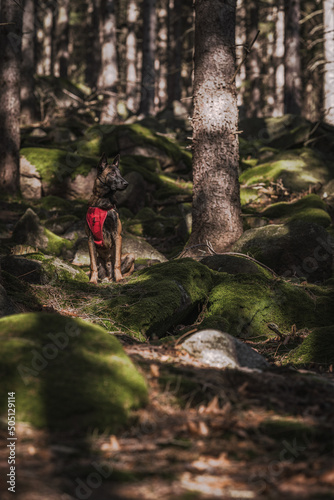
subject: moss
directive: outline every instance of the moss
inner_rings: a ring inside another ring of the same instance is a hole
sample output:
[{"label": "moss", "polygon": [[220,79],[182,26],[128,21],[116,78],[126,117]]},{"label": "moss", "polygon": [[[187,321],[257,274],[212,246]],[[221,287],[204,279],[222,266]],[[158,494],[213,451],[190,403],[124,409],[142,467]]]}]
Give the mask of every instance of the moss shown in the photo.
[{"label": "moss", "polygon": [[42,266],[42,271],[45,275],[43,279],[46,283],[52,281],[53,283],[58,282],[62,283],[64,282],[68,283],[72,281],[81,282],[79,283],[88,282],[89,279],[87,274],[80,268],[63,261],[56,257],[57,258],[53,258],[45,259]]},{"label": "moss", "polygon": [[260,182],[266,182],[275,181],[281,177],[285,186],[292,190],[299,191],[307,189],[310,184],[315,184],[319,182],[323,184],[327,182],[331,175],[328,168],[322,160],[319,154],[312,150],[304,147],[303,149],[290,151],[277,154],[268,162],[248,169],[240,175],[240,182],[248,186]]},{"label": "moss", "polygon": [[96,167],[97,159],[94,159],[79,155],[79,154],[59,149],[35,148],[23,148],[21,151],[21,155],[25,157],[29,162],[35,166],[41,177],[44,182],[54,185],[59,184],[67,177],[74,179],[80,174],[84,176],[88,175],[92,168]]},{"label": "moss", "polygon": [[245,338],[252,337],[271,337],[275,335],[267,327],[267,323],[276,323],[282,332],[290,332],[293,324],[300,328],[311,324],[314,320],[315,305],[310,296],[301,288],[282,281],[271,279],[263,274],[255,275],[240,274],[236,275],[229,275],[221,272],[219,277],[220,283],[212,289],[208,299],[207,310],[202,326],[207,327],[207,322],[212,317],[217,321],[218,316],[228,323],[229,327],[228,333]]},{"label": "moss", "polygon": [[169,329],[183,320],[205,300],[212,285],[212,274],[208,268],[190,259],[183,259],[178,261],[159,264],[139,272],[125,285],[120,288],[118,296],[112,299],[104,305],[112,312],[112,319],[119,325],[127,328],[138,338],[142,340],[147,336],[153,335],[164,336]]},{"label": "moss", "polygon": [[241,185],[240,192],[240,196],[241,206],[246,205],[253,202],[259,198],[259,194],[257,190],[250,188],[242,187]]},{"label": "moss", "polygon": [[50,195],[49,195],[34,203],[34,205],[49,211],[54,210],[61,210],[66,211],[71,210],[72,205],[70,201],[64,199],[56,196]]},{"label": "moss", "polygon": [[125,424],[131,410],[147,402],[147,390],[145,382],[124,352],[116,338],[110,335],[103,329],[83,321],[52,314],[40,313],[32,313],[12,316],[0,319],[1,357],[1,386],[2,416],[8,411],[4,405],[8,390],[16,392],[17,414],[17,421],[27,421],[37,427],[47,427],[51,429],[63,429],[84,432],[89,429],[114,430]]},{"label": "moss", "polygon": [[53,233],[46,228],[44,228],[44,233],[47,237],[48,238],[48,242],[46,250],[47,253],[51,253],[53,255],[60,255],[64,251],[63,250],[72,248],[75,242],[76,241],[71,241],[61,237]]},{"label": "moss", "polygon": [[282,202],[273,204],[260,213],[265,217],[276,219],[277,218],[281,219],[287,222],[300,219],[303,220],[316,223],[324,227],[328,227],[331,223],[331,218],[327,212],[325,202],[318,196],[314,194],[310,194],[293,203]]},{"label": "moss", "polygon": [[302,365],[312,363],[327,365],[333,364],[334,360],[334,326],[327,326],[325,327],[317,328],[312,331],[299,347],[290,352],[285,361],[298,365]]}]

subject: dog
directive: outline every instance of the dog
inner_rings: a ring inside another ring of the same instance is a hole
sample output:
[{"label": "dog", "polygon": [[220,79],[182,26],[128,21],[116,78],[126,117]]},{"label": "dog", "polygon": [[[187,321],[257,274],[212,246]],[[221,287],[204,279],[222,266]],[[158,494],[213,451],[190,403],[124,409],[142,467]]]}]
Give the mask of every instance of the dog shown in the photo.
[{"label": "dog", "polygon": [[117,211],[114,197],[116,192],[126,189],[128,183],[122,176],[119,169],[119,165],[120,155],[117,155],[110,165],[104,152],[97,167],[97,176],[94,183],[93,193],[89,201],[89,207],[86,216],[86,233],[88,237],[88,243],[90,259],[90,282],[96,284],[98,279],[102,279],[106,278],[110,281],[114,280],[119,283],[124,277],[131,275],[134,269],[134,263],[135,257],[131,254],[126,254],[122,257],[122,225]]}]

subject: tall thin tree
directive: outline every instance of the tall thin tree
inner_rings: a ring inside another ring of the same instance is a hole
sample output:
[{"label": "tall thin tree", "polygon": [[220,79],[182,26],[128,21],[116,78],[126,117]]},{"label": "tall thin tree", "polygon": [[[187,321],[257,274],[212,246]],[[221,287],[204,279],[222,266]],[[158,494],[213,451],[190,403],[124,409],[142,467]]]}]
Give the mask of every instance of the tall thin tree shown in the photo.
[{"label": "tall thin tree", "polygon": [[195,0],[195,37],[194,84],[193,145],[193,220],[192,233],[188,244],[190,255],[196,255],[199,251],[197,245],[205,245],[208,241],[218,253],[227,249],[242,235],[242,228],[238,177],[239,152],[238,143],[238,112],[234,73],[235,69],[235,31],[236,1],[224,2],[220,0]]},{"label": "tall thin tree", "polygon": [[127,11],[127,26],[126,49],[126,61],[127,65],[126,72],[126,90],[127,106],[130,111],[135,112],[137,105],[137,46],[136,25],[138,17],[138,9],[136,0],[128,0]]},{"label": "tall thin tree", "polygon": [[333,0],[323,0],[324,16],[324,54],[325,58],[324,77],[324,118],[327,123],[334,125],[334,4]]},{"label": "tall thin tree", "polygon": [[285,53],[284,57],[285,77],[285,85],[284,89],[285,93],[284,99],[285,109],[285,113],[299,114],[301,110],[302,100],[301,64],[300,47],[300,0],[284,0],[285,4]]},{"label": "tall thin tree", "polygon": [[[261,60],[259,52],[259,45],[257,41],[250,51],[246,60],[246,79],[248,80],[247,93],[245,92],[245,98],[247,103],[246,112],[246,116],[250,118],[253,117],[257,117],[261,116]],[[245,8],[246,6],[246,26],[248,45],[250,46],[258,32],[259,24],[259,2],[255,0],[246,1]]]},{"label": "tall thin tree", "polygon": [[22,25],[22,6],[18,1],[8,0],[1,0],[0,9],[0,17],[2,23],[9,23],[0,27],[0,93],[1,97],[0,102],[0,189],[8,194],[16,194],[19,190],[19,159],[20,137],[20,71],[21,49]]},{"label": "tall thin tree", "polygon": [[116,23],[115,6],[115,0],[101,0],[101,6],[100,10],[101,18],[100,30],[101,36],[101,70],[98,84],[99,90],[103,92],[104,96],[103,105],[100,120],[100,124],[111,124],[117,116],[117,92],[118,74],[117,51]]},{"label": "tall thin tree", "polygon": [[35,67],[35,32],[36,28],[35,5],[35,0],[24,0],[23,26],[22,47],[21,82],[21,124],[31,124],[38,118],[37,109],[37,102],[34,95],[35,85],[34,79]]},{"label": "tall thin tree", "polygon": [[168,86],[167,93],[168,91],[168,105],[171,106],[173,101],[181,99],[181,77],[182,55],[182,2],[175,0],[168,0],[168,55],[169,53],[168,62],[168,78],[167,82]]},{"label": "tall thin tree", "polygon": [[58,9],[56,14],[55,29],[55,43],[54,66],[54,75],[58,77],[67,78],[68,74],[69,48],[69,18],[70,0],[58,0]]},{"label": "tall thin tree", "polygon": [[143,0],[142,12],[143,22],[142,65],[141,92],[141,97],[139,113],[146,115],[153,115],[155,110],[155,55],[156,39],[157,21],[156,0]]}]

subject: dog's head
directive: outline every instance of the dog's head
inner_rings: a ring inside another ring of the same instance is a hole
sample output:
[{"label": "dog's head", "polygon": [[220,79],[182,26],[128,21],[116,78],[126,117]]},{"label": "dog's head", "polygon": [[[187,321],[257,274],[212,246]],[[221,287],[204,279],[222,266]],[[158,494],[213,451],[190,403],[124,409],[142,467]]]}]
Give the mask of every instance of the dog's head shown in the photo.
[{"label": "dog's head", "polygon": [[109,163],[104,152],[98,164],[98,178],[102,184],[108,187],[112,191],[120,191],[125,190],[129,183],[122,177],[119,168],[119,163],[120,155],[116,156],[112,163]]}]

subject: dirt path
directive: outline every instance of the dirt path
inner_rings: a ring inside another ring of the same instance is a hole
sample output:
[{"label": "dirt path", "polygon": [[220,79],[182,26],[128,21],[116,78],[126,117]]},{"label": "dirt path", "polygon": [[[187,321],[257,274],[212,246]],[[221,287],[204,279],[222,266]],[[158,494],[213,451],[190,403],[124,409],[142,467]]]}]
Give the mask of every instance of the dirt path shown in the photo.
[{"label": "dirt path", "polygon": [[[150,403],[148,407],[137,412],[130,428],[114,436],[92,433],[84,440],[74,435],[50,435],[23,425],[19,426],[17,493],[15,497],[21,500],[65,500],[89,498],[95,500],[140,499],[274,499],[278,498],[318,500],[334,498],[334,460],[333,456],[334,430],[334,378],[332,374],[321,375],[314,372],[302,372],[291,369],[274,368],[264,373],[253,371],[218,370],[206,368],[179,350],[169,346],[125,344],[125,349],[137,365],[144,371],[150,386]],[[7,469],[6,451],[2,448],[0,465],[2,472]],[[2,499],[12,498],[2,480]]]}]

